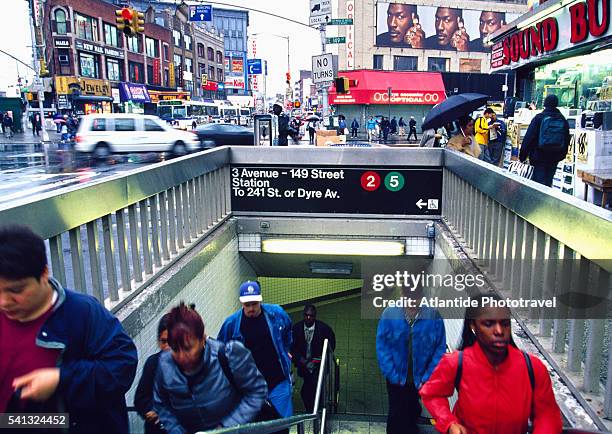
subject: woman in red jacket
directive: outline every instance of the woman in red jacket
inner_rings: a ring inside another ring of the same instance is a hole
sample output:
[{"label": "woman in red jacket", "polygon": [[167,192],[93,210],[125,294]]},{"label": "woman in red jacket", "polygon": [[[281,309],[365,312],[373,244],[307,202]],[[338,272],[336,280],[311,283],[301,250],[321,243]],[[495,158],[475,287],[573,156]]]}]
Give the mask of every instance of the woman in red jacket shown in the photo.
[{"label": "woman in red jacket", "polygon": [[[444,356],[428,380],[419,391],[424,404],[435,420],[435,427],[440,433],[457,434],[523,434],[527,432],[529,418],[533,421],[533,434],[556,434],[562,431],[562,422],[559,408],[555,400],[548,371],[542,362],[535,356],[528,355],[532,369],[528,367],[527,355],[516,347],[511,335],[510,310],[505,308],[487,306],[486,297],[496,300],[501,299],[493,293],[472,298],[478,301],[478,306],[466,309],[462,344],[460,350]],[[451,413],[448,400],[453,393],[458,379],[458,400]],[[461,369],[458,369],[461,352]]]}]

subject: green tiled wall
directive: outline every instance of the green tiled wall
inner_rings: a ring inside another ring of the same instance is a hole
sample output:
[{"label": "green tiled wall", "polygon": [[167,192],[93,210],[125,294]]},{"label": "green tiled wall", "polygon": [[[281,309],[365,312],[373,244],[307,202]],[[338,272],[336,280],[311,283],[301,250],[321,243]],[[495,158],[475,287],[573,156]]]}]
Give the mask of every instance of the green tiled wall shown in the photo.
[{"label": "green tiled wall", "polygon": [[271,278],[263,277],[258,279],[262,286],[263,297],[265,302],[283,305],[309,300],[354,289],[361,288],[363,281],[360,279],[340,279],[292,278]]}]

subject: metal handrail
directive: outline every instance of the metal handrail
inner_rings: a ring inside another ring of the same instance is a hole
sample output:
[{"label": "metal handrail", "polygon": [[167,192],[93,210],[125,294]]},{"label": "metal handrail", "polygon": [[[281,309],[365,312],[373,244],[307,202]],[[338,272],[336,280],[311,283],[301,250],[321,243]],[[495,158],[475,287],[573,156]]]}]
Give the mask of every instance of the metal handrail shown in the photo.
[{"label": "metal handrail", "polygon": [[[559,191],[545,187],[533,181],[511,175],[507,171],[463,154],[446,150],[444,157],[444,168],[521,218],[591,261],[595,262],[608,272],[612,272],[609,247],[612,243],[612,212]],[[449,203],[445,203],[444,215],[448,215]]]},{"label": "metal handrail", "polygon": [[[325,339],[323,345],[322,358],[320,359],[325,361],[319,370],[313,412],[309,414],[292,416],[287,418],[261,422],[254,422],[238,426],[199,432],[209,434],[235,434],[239,433],[260,434],[266,434],[289,428],[296,425],[302,426],[302,429],[298,428],[298,432],[303,432],[303,422],[311,421],[316,422],[321,420],[321,433],[324,432],[325,421],[327,414],[327,409],[324,407],[319,417],[318,411],[321,399],[324,395],[323,386],[323,380],[326,375],[331,375],[331,364],[334,360],[333,351],[328,351],[328,339]],[[335,391],[332,391],[332,396],[335,396]],[[314,432],[318,431],[315,428]]]}]

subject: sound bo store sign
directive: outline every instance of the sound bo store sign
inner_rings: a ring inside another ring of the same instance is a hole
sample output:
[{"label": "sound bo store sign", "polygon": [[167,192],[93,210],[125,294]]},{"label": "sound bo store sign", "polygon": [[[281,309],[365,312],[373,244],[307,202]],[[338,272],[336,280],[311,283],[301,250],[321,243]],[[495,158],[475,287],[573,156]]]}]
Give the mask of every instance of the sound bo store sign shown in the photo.
[{"label": "sound bo store sign", "polygon": [[502,35],[500,39],[495,39],[492,49],[491,64],[491,69],[515,68],[541,58],[556,54],[602,40],[612,35],[610,23],[610,0],[587,0],[567,3],[563,2],[555,3],[548,8],[536,13],[517,22],[516,30],[509,34]]}]

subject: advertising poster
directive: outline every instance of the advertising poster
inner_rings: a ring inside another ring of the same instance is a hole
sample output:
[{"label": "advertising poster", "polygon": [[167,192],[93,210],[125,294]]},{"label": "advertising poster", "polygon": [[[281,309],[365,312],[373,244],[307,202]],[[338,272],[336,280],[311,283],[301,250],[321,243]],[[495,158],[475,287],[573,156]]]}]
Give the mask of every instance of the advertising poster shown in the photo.
[{"label": "advertising poster", "polygon": [[235,74],[243,75],[244,73],[244,62],[243,58],[237,58],[233,57],[232,59],[231,66],[232,64],[231,72]]},{"label": "advertising poster", "polygon": [[517,18],[519,14],[444,7],[426,6],[404,3],[388,3],[378,2],[377,7],[376,46],[406,48],[415,48],[456,51],[463,52],[490,52],[491,47],[484,44],[484,39],[507,23]]}]

